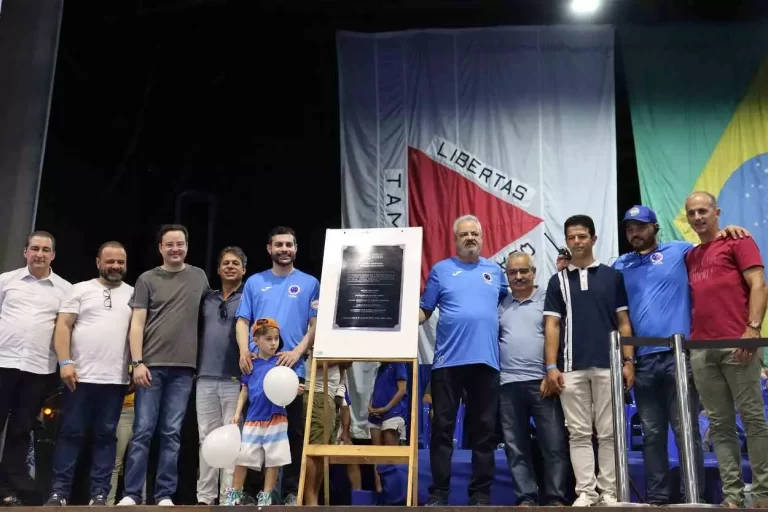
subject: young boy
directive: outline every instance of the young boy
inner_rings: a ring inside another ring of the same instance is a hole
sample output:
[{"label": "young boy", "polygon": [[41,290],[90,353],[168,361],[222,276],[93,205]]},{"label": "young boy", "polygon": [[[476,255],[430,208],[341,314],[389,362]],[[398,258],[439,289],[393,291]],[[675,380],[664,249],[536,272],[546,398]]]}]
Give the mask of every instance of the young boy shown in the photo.
[{"label": "young boy", "polygon": [[272,492],[275,486],[280,468],[291,463],[291,457],[287,431],[287,422],[286,409],[272,403],[265,395],[263,385],[266,374],[276,366],[277,356],[275,355],[282,347],[279,326],[275,320],[270,318],[263,318],[256,321],[253,327],[253,338],[258,350],[253,362],[253,368],[250,374],[243,376],[243,384],[232,423],[239,424],[245,403],[250,402],[242,432],[242,441],[233,477],[233,487],[228,490],[224,505],[240,505],[244,498],[243,488],[248,468],[259,470],[264,466],[264,486],[257,498],[257,506],[272,506]]}]

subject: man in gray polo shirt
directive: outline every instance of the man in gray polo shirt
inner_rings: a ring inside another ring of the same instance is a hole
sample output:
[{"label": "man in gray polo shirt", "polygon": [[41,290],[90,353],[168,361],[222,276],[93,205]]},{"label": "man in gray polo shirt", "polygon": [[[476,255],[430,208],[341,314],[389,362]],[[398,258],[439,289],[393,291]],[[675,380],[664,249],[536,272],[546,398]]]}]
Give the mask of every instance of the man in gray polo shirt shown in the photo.
[{"label": "man in gray polo shirt", "polygon": [[[500,415],[509,467],[513,477],[513,487],[519,506],[564,505],[566,500],[568,469],[569,464],[564,425],[564,416],[557,394],[550,389],[547,381],[544,362],[544,319],[543,314],[545,291],[534,285],[536,270],[530,255],[523,252],[512,252],[507,259],[506,270],[511,292],[498,307],[500,330]],[[546,469],[543,480],[543,489],[539,490],[530,452],[530,420],[532,416],[535,425],[537,438]]]},{"label": "man in gray polo shirt", "polygon": [[129,304],[133,310],[129,335],[135,391],[135,421],[127,455],[124,496],[118,506],[132,506],[140,503],[146,477],[150,446],[156,429],[159,423],[160,441],[156,482],[154,490],[155,505],[172,506],[178,482],[178,458],[182,425],[191,391],[197,356],[198,323],[201,299],[210,290],[206,275],[201,269],[185,263],[188,247],[188,231],[182,225],[165,225],[159,232],[159,250],[163,259],[163,265],[143,273],[136,282],[133,296]]},{"label": "man in gray polo shirt", "polygon": [[[240,247],[226,247],[220,252],[218,260],[218,274],[221,280],[221,289],[208,293],[203,300],[201,317],[202,321],[196,387],[196,408],[200,447],[209,433],[217,428],[230,423],[235,414],[241,387],[240,383],[239,352],[235,333],[236,315],[242,294],[242,287],[247,261],[246,255]],[[197,484],[197,505],[214,505],[217,496],[222,504],[226,489],[231,486],[233,469],[221,470],[209,466],[200,451],[199,474]]]}]

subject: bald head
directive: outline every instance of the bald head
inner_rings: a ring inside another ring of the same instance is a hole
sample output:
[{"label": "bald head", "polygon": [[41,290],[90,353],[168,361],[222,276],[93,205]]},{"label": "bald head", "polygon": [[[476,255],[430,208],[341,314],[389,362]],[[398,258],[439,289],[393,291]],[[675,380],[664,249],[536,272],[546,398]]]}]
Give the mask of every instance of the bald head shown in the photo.
[{"label": "bald head", "polygon": [[685,204],[686,217],[689,224],[698,235],[702,243],[706,243],[716,238],[719,231],[719,220],[720,210],[717,205],[717,200],[713,194],[705,191],[696,191],[687,198]]}]

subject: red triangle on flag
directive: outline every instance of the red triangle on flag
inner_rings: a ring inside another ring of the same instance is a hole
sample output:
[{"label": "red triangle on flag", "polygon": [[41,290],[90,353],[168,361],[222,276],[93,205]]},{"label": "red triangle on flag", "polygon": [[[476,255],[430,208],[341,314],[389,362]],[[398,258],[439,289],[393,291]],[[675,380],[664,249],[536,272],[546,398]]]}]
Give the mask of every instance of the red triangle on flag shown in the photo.
[{"label": "red triangle on flag", "polygon": [[543,220],[506,201],[495,196],[453,170],[433,160],[425,153],[409,146],[408,171],[408,206],[410,226],[422,226],[423,232],[422,283],[424,284],[433,265],[446,258],[456,255],[453,233],[453,222],[460,216],[470,214],[477,216],[483,227],[483,244],[482,257],[491,257],[536,227]]}]

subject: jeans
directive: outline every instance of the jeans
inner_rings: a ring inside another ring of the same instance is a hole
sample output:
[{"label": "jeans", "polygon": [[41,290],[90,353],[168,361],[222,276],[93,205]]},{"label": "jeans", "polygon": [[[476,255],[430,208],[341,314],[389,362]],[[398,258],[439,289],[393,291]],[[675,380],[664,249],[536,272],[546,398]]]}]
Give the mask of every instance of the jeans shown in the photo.
[{"label": "jeans", "polygon": [[[116,435],[117,439],[115,460],[110,483],[111,488],[107,500],[107,506],[113,506],[115,503],[120,472],[124,469],[125,463],[125,456],[127,452],[127,448],[132,435],[134,419],[135,420],[134,407],[124,407],[121,412],[117,426]],[[142,493],[142,497],[146,497],[146,483],[145,488]]]},{"label": "jeans", "polygon": [[430,460],[433,482],[429,489],[430,501],[447,502],[449,497],[451,470],[451,462],[453,451],[453,437],[459,404],[463,390],[467,393],[465,424],[469,434],[469,441],[472,452],[472,476],[468,491],[471,504],[488,504],[495,473],[495,436],[498,405],[499,381],[499,371],[485,364],[474,364],[442,368],[432,370],[431,383],[433,410],[432,432],[430,446]]},{"label": "jeans", "polygon": [[0,497],[16,496],[26,505],[38,504],[40,500],[35,483],[28,471],[27,460],[30,449],[30,433],[36,424],[38,416],[45,399],[53,388],[53,379],[58,378],[58,374],[37,374],[9,368],[0,368],[0,434],[7,420],[6,432],[0,466]]},{"label": "jeans", "polygon": [[[610,369],[592,368],[585,370],[570,371],[563,374],[565,387],[561,393],[560,398],[569,434],[570,457],[576,481],[575,491],[577,496],[585,495],[593,502],[603,495],[616,496],[616,473],[613,420],[612,397],[610,382]],[[598,448],[598,473],[596,478],[595,471],[595,455],[593,445],[593,425],[597,434]]]},{"label": "jeans", "polygon": [[736,432],[736,409],[741,416],[747,437],[747,446],[752,474],[752,497],[755,502],[768,500],[768,430],[760,380],[761,364],[758,356],[754,356],[745,364],[734,361],[730,349],[696,349],[691,351],[691,364],[696,384],[709,417],[713,443],[719,469],[725,502],[742,508],[744,500],[744,484],[742,470],[740,445]]},{"label": "jeans", "polygon": [[[668,433],[670,424],[674,432],[678,453],[682,453],[681,424],[678,409],[675,375],[675,361],[673,352],[667,351],[640,356],[637,361],[634,390],[637,408],[643,431],[643,451],[646,486],[646,503],[657,505],[669,504],[671,492],[669,474]],[[702,441],[698,420],[699,404],[699,397],[693,382],[693,377],[689,369],[689,379],[688,398],[690,406],[695,465],[700,495],[696,500],[702,503],[705,480]],[[684,496],[684,483],[681,478],[681,496]]]},{"label": "jeans", "polygon": [[65,388],[63,408],[54,450],[51,492],[60,494],[69,499],[77,461],[81,449],[89,429],[92,429],[90,480],[90,497],[101,495],[105,497],[109,494],[111,485],[110,480],[115,461],[116,449],[116,431],[126,390],[126,385],[110,384],[78,383],[74,391]]},{"label": "jeans", "polygon": [[165,498],[172,499],[176,492],[178,480],[178,459],[182,424],[186,411],[193,381],[193,369],[184,367],[149,367],[152,379],[150,388],[137,387],[135,397],[135,418],[132,435],[127,454],[124,496],[132,498],[136,503],[141,503],[141,498],[145,483],[150,447],[156,429],[159,425],[159,454],[154,498],[156,503]]},{"label": "jeans", "polygon": [[[286,408],[288,424],[288,434],[291,456],[291,463],[281,468],[281,472],[278,483],[275,487],[281,489],[282,498],[284,499],[291,494],[298,494],[298,487],[303,449],[306,412],[304,405],[304,399],[303,395],[298,395]],[[304,378],[299,378],[300,382],[304,382]]]},{"label": "jeans", "polygon": [[546,505],[565,504],[569,473],[568,468],[569,464],[563,413],[558,396],[543,398],[540,393],[541,380],[514,382],[502,385],[500,389],[500,415],[508,464],[513,478],[513,488],[518,504],[539,505],[540,501],[539,491],[530,450],[530,417],[534,420],[537,438],[546,470],[544,476],[542,498],[541,502]]},{"label": "jeans", "polygon": [[235,413],[241,387],[240,381],[230,379],[204,378],[197,378],[195,397],[200,448],[199,467],[199,474],[197,484],[197,501],[213,505],[217,497],[222,504],[225,499],[226,489],[232,486],[233,468],[225,469],[211,468],[207,463],[202,455],[202,446],[206,436],[219,427],[230,424]]}]

